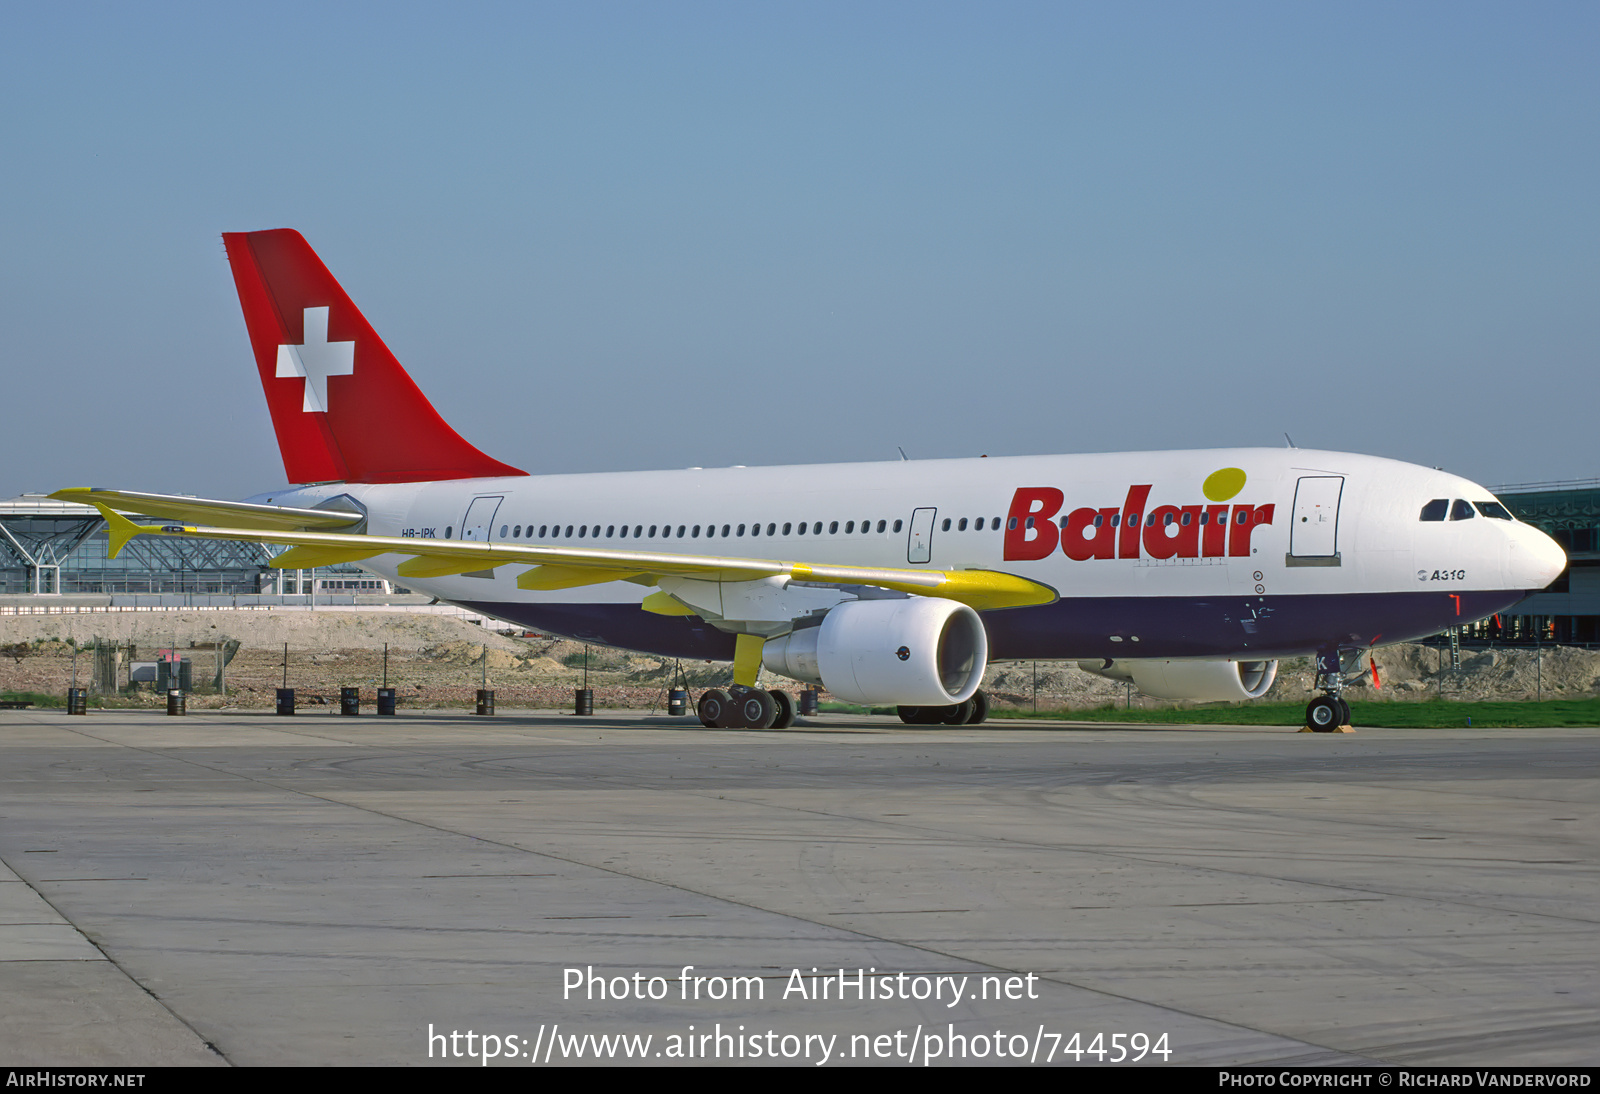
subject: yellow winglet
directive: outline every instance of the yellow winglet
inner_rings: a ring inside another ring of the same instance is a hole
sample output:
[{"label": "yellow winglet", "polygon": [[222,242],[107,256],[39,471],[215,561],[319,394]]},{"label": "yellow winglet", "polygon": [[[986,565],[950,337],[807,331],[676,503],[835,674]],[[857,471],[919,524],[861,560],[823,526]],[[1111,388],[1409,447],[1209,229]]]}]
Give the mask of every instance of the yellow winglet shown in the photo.
[{"label": "yellow winglet", "polygon": [[101,504],[95,503],[95,507],[101,514],[107,524],[109,541],[108,558],[115,559],[130,540],[139,535],[160,530],[158,526],[141,526]]}]

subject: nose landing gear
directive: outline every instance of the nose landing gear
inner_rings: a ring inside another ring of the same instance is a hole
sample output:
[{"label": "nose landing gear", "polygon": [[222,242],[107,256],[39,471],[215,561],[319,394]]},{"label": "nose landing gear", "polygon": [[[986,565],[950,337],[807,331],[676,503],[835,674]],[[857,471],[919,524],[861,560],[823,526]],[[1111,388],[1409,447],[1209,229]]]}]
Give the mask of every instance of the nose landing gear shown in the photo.
[{"label": "nose landing gear", "polygon": [[1323,688],[1325,693],[1311,700],[1306,709],[1306,725],[1300,732],[1354,732],[1351,723],[1351,712],[1348,702],[1342,698],[1343,678],[1340,654],[1320,654],[1317,659],[1318,668],[1315,686]]}]

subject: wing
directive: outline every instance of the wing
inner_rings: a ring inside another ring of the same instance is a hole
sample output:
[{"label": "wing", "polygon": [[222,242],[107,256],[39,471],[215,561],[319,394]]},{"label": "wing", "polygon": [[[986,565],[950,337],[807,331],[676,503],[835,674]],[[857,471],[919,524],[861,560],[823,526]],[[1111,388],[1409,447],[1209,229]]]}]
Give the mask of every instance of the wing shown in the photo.
[{"label": "wing", "polygon": [[[329,519],[328,512],[70,488],[50,496],[93,504],[108,522],[111,558],[136,535],[156,535],[282,544],[291,548],[273,559],[276,568],[299,568],[357,562],[385,555],[410,556],[396,567],[399,576],[422,579],[497,568],[506,565],[527,567],[516,580],[519,589],[550,590],[625,580],[649,587],[674,578],[723,583],[755,582],[777,577],[804,582],[871,586],[916,595],[951,599],[981,611],[1052,603],[1058,596],[1053,588],[1013,574],[986,570],[902,570],[736,557],[592,548],[544,546],[379,536],[255,526],[237,519],[231,527],[135,524],[115,511],[122,507],[158,515],[143,498],[166,498],[176,508],[224,516],[229,512],[245,512],[255,520]],[[672,610],[655,595],[647,600],[648,611]]]}]

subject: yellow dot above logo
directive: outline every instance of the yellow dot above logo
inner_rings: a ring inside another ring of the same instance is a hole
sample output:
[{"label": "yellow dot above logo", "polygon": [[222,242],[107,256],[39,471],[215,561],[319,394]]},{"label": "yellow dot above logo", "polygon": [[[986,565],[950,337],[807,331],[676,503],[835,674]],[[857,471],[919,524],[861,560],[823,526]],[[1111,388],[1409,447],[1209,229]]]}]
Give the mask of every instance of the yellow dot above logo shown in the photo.
[{"label": "yellow dot above logo", "polygon": [[1222,502],[1232,499],[1243,489],[1247,477],[1245,471],[1239,468],[1224,468],[1213,473],[1204,480],[1203,491],[1206,498],[1214,502]]}]

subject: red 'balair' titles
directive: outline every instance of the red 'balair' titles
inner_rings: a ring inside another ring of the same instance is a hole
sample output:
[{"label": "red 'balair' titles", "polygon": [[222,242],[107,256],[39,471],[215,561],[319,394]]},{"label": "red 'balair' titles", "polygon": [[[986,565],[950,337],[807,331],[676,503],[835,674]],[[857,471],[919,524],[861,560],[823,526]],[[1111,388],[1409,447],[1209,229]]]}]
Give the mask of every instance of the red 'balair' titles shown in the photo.
[{"label": "red 'balair' titles", "polygon": [[1015,493],[1007,519],[1004,541],[1004,557],[1009,560],[1039,560],[1047,557],[1057,548],[1059,532],[1053,520],[1064,500],[1063,491],[1053,487],[1018,488]]},{"label": "red 'balair' titles", "polygon": [[1004,534],[1004,558],[1009,561],[1032,561],[1047,558],[1058,546],[1072,560],[1153,558],[1248,557],[1251,553],[1251,534],[1256,527],[1273,522],[1275,505],[1162,505],[1146,510],[1151,484],[1129,486],[1123,506],[1100,508],[1084,507],[1073,510],[1058,527],[1055,517],[1064,503],[1063,491],[1052,487],[1023,487],[1015,492]]}]

